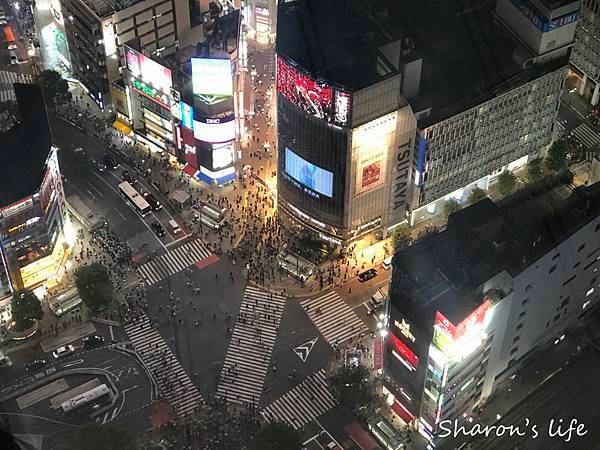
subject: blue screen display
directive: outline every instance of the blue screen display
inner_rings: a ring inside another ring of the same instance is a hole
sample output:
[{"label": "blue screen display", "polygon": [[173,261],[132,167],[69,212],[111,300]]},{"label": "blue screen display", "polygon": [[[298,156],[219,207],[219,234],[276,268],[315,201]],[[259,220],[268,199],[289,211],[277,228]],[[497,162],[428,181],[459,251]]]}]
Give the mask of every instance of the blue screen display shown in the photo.
[{"label": "blue screen display", "polygon": [[287,174],[301,184],[310,189],[325,196],[332,197],[333,193],[333,173],[325,170],[305,160],[286,147],[285,158],[285,170]]}]

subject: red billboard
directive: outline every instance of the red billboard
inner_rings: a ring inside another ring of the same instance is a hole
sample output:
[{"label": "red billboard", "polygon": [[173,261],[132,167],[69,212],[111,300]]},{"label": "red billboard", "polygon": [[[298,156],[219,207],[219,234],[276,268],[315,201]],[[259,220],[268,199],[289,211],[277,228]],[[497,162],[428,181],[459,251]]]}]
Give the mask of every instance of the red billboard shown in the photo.
[{"label": "red billboard", "polygon": [[348,125],[350,108],[351,97],[350,93],[335,89],[325,83],[321,82],[299,70],[283,60],[282,58],[277,58],[277,89],[286,99],[307,112],[315,116],[328,122],[343,126]]},{"label": "red billboard", "polygon": [[474,326],[482,323],[484,319],[486,311],[489,309],[490,301],[486,298],[484,302],[464,319],[464,320],[457,325],[455,325],[451,322],[440,312],[436,310],[435,319],[435,324],[439,327],[446,333],[456,340],[466,333],[466,331]]},{"label": "red billboard", "polygon": [[412,352],[394,333],[389,333],[390,339],[392,346],[392,351],[396,357],[397,357],[410,368],[415,371],[418,366],[419,362],[419,357]]},{"label": "red billboard", "polygon": [[374,354],[373,352],[374,358],[374,370],[377,371],[382,369],[382,349],[383,337],[379,336],[377,336],[374,341]]}]

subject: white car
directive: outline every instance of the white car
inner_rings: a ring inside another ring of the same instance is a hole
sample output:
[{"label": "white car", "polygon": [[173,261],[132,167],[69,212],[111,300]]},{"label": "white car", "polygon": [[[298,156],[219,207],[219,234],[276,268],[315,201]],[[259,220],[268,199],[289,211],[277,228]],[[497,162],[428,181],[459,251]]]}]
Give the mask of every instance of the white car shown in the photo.
[{"label": "white car", "polygon": [[73,345],[65,345],[67,346],[62,346],[54,350],[52,354],[57,359],[67,356],[71,354],[75,351],[75,349]]}]

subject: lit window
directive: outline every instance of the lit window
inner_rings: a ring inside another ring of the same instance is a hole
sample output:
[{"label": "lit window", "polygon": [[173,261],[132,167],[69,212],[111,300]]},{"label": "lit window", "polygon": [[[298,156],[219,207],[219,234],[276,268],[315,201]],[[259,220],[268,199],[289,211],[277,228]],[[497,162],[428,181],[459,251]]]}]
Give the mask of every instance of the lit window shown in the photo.
[{"label": "lit window", "polygon": [[594,291],[594,288],[592,288],[588,290],[586,294],[586,297],[590,296]]}]

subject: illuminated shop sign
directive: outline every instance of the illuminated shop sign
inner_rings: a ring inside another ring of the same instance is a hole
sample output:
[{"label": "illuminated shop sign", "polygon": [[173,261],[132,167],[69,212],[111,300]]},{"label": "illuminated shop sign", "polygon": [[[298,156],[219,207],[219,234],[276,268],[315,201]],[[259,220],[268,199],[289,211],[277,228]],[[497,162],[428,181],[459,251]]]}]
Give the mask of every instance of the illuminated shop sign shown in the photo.
[{"label": "illuminated shop sign", "polygon": [[189,129],[193,130],[193,110],[191,106],[187,104],[182,101],[181,103],[180,101],[181,115],[181,122],[183,126]]},{"label": "illuminated shop sign", "polygon": [[416,339],[410,330],[410,324],[405,321],[405,319],[400,320],[402,321],[395,321],[395,325],[403,335],[413,342],[417,341],[416,340]]},{"label": "illuminated shop sign", "polygon": [[[146,83],[162,93],[171,93],[172,83],[171,70],[163,66],[142,54],[126,46],[125,47],[125,53],[127,68],[134,77],[142,80]],[[167,106],[170,103],[166,102]]]},{"label": "illuminated shop sign", "polygon": [[174,89],[171,90],[170,104],[171,114],[175,119],[180,120],[182,119],[182,113],[180,103],[181,103],[180,99],[180,95],[179,92]]},{"label": "illuminated shop sign", "polygon": [[198,120],[194,120],[194,124],[193,129],[195,138],[201,141],[211,143],[221,143],[235,140],[236,136],[235,116],[230,116],[223,118],[201,118]]},{"label": "illuminated shop sign", "polygon": [[115,35],[112,18],[108,18],[102,23],[103,39],[103,43],[106,55],[108,56],[112,55],[117,52],[117,47]]},{"label": "illuminated shop sign", "polygon": [[166,107],[168,107],[168,98],[165,94],[160,94],[157,90],[137,80],[133,79],[131,82],[132,87],[139,92],[143,94],[151,99],[160,103]]},{"label": "illuminated shop sign", "polygon": [[579,16],[579,11],[575,11],[551,20],[544,18],[541,13],[526,0],[512,0],[513,5],[520,10],[522,14],[526,16],[540,31],[545,32],[551,31],[577,21]]},{"label": "illuminated shop sign", "polygon": [[333,173],[323,169],[305,160],[288,148],[286,148],[285,155],[285,172],[299,183],[315,192],[322,194],[329,197],[333,196]]},{"label": "illuminated shop sign", "polygon": [[419,357],[406,346],[394,333],[389,333],[390,339],[392,346],[392,354],[402,362],[409,370],[414,371],[417,369],[419,362]]},{"label": "illuminated shop sign", "polygon": [[227,59],[197,58],[191,58],[192,72],[193,94],[203,96],[213,96],[220,97],[233,95],[233,82],[231,61]]},{"label": "illuminated shop sign", "polygon": [[269,12],[268,8],[256,6],[255,9],[257,15],[268,16],[269,16]]},{"label": "illuminated shop sign", "polygon": [[289,64],[279,57],[277,61],[277,89],[286,99],[307,112],[319,118],[338,125],[345,126],[349,125],[351,105],[351,93],[333,88],[328,84],[315,79]]}]

